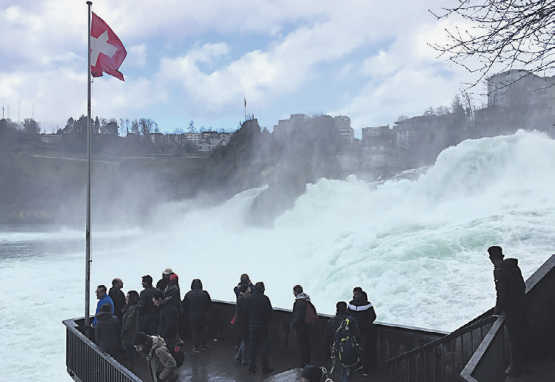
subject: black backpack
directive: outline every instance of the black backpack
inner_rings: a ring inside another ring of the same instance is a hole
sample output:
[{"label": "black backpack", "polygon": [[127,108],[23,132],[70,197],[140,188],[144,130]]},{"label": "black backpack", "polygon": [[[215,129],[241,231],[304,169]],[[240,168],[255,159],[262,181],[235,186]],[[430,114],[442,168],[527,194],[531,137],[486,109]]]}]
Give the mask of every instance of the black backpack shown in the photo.
[{"label": "black backpack", "polygon": [[180,352],[180,348],[181,347],[177,346],[166,345],[166,347],[171,355],[174,359],[176,361],[177,367],[178,368],[182,366],[184,362],[185,356],[183,352]]},{"label": "black backpack", "polygon": [[350,327],[353,318],[349,316],[343,320],[343,321],[336,331],[335,335],[334,354],[338,357],[340,362],[344,368],[347,368],[355,366],[360,362],[360,358],[359,354],[361,349],[354,336]]}]

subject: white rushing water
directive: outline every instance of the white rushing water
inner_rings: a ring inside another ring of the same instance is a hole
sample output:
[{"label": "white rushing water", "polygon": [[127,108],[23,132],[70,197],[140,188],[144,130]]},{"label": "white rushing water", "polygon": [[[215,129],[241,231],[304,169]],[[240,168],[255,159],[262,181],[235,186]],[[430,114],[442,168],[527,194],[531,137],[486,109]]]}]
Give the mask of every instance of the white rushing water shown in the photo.
[{"label": "white rushing water", "polygon": [[[530,276],[553,252],[555,216],[555,197],[553,177],[555,170],[555,142],[537,133],[520,132],[512,136],[466,141],[443,152],[434,166],[416,180],[393,180],[380,184],[370,184],[351,177],[345,181],[321,180],[307,189],[292,209],[277,219],[273,229],[253,228],[244,223],[250,202],[263,190],[248,190],[219,206],[197,209],[193,202],[176,203],[160,209],[158,217],[147,228],[93,229],[92,291],[99,284],[109,285],[114,276],[124,279],[124,291],[141,289],[141,275],[151,274],[156,281],[165,267],[171,267],[180,277],[183,294],[193,278],[200,278],[214,299],[234,300],[232,289],[241,273],[248,272],[253,281],[265,281],[267,293],[275,307],[292,308],[292,285],[302,284],[320,312],[333,313],[337,300],[349,300],[353,286],[363,286],[376,308],[378,321],[451,331],[493,306],[495,297],[491,266],[485,250],[491,245],[502,245],[507,256],[518,258],[525,277]],[[84,233],[56,228],[0,227],[0,281],[4,291],[0,296],[0,333],[4,346],[0,347],[0,381],[69,380],[64,363],[65,335],[62,319],[84,316]]]}]

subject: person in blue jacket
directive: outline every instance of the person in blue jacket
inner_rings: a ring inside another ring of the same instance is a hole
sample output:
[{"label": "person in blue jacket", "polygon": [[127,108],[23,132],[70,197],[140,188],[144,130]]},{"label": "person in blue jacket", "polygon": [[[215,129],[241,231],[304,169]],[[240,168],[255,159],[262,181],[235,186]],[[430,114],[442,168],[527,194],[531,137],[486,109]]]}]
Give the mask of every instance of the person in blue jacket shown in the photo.
[{"label": "person in blue jacket", "polygon": [[95,313],[95,318],[93,322],[92,323],[92,327],[95,328],[97,323],[97,320],[96,315],[101,312],[101,309],[104,304],[109,304],[111,308],[110,312],[113,316],[114,312],[114,305],[113,301],[109,295],[107,293],[107,287],[104,285],[98,285],[96,292],[97,299],[99,299]]}]

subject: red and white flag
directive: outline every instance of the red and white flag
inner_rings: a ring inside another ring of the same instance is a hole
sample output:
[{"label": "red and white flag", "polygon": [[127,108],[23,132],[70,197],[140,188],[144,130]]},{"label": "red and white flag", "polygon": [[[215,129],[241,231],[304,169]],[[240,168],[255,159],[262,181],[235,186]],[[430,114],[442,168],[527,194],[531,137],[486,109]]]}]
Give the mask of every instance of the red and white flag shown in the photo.
[{"label": "red and white flag", "polygon": [[92,15],[91,32],[91,49],[90,53],[91,67],[91,73],[93,77],[102,77],[104,72],[124,81],[124,77],[122,73],[118,71],[120,66],[126,57],[127,53],[121,41],[108,25],[99,17],[93,11]]}]

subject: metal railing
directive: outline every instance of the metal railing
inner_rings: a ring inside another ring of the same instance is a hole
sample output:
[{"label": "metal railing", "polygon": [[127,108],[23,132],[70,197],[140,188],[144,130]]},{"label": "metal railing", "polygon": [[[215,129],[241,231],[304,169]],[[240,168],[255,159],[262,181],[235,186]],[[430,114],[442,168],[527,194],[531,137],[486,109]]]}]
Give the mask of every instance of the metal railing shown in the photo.
[{"label": "metal railing", "polygon": [[469,382],[476,382],[480,381],[499,382],[505,381],[506,377],[504,372],[505,342],[504,330],[503,329],[504,317],[500,316],[496,321],[484,339],[461,373],[461,380]]},{"label": "metal railing", "polygon": [[109,355],[100,349],[97,345],[78,330],[79,326],[76,321],[81,321],[84,319],[71,319],[62,321],[66,327],[66,364],[68,373],[75,381],[88,382],[142,382],[139,378],[121,365]]},{"label": "metal railing", "polygon": [[393,382],[443,382],[460,381],[460,374],[491,329],[497,317],[489,316],[479,321],[463,327],[442,338],[386,361],[391,365],[391,377]]}]

